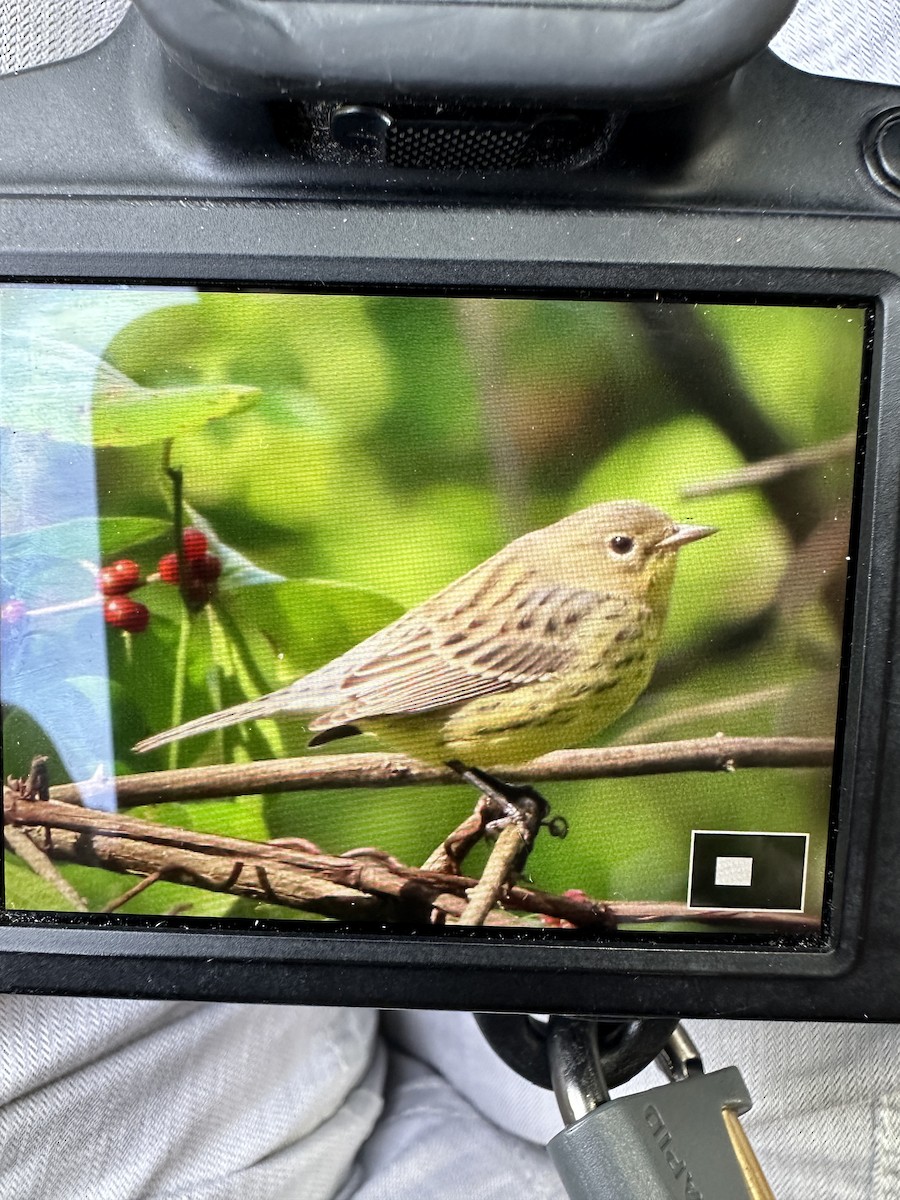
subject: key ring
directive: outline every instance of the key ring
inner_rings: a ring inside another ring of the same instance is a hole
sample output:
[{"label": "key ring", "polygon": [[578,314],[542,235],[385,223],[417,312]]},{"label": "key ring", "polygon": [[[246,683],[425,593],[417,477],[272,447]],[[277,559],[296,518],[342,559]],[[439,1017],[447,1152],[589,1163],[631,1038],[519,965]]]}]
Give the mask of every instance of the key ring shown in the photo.
[{"label": "key ring", "polygon": [[634,1019],[626,1021],[613,1021],[563,1017],[542,1021],[527,1014],[481,1014],[474,1014],[479,1028],[491,1047],[505,1063],[531,1083],[549,1090],[553,1089],[548,1051],[548,1038],[557,1021],[572,1026],[584,1026],[588,1058],[594,1055],[607,1088],[615,1088],[632,1078],[657,1058],[672,1037],[678,1023],[675,1019]]}]

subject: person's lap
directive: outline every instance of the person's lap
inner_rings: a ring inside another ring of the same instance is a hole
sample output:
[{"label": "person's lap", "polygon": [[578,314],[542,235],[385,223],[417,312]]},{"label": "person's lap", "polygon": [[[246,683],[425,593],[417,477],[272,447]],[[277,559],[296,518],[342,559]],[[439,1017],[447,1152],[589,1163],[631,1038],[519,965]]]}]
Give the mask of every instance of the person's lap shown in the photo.
[{"label": "person's lap", "polygon": [[[562,1126],[552,1096],[520,1079],[491,1052],[469,1014],[409,1012],[379,1015],[367,1010],[72,999],[0,996],[0,1200],[129,1200],[291,1200],[494,1200],[518,1193],[541,1200],[563,1200],[564,1193],[542,1146]],[[712,1021],[689,1024],[710,1068],[738,1063],[758,1104],[745,1122],[779,1200],[887,1200],[900,1194],[900,1089],[896,1077],[900,1032],[894,1027],[834,1026]],[[651,1068],[627,1087],[654,1086],[662,1078]]]}]

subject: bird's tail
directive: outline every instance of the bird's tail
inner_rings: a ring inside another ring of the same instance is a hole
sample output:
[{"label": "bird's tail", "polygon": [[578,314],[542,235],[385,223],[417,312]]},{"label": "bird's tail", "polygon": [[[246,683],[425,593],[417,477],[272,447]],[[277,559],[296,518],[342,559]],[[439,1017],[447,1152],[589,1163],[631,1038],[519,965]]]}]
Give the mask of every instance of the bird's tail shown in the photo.
[{"label": "bird's tail", "polygon": [[251,701],[242,703],[187,722],[144,739],[134,746],[134,750],[141,753],[147,752],[169,743],[250,720],[290,714],[290,706],[285,703],[285,695],[291,689],[285,689]]}]

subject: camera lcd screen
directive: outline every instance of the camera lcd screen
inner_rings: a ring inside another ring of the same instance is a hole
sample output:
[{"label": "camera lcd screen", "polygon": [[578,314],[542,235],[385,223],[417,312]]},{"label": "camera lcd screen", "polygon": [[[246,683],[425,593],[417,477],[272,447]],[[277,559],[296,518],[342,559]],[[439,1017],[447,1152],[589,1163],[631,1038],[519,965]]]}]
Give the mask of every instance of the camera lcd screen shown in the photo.
[{"label": "camera lcd screen", "polygon": [[288,931],[292,928],[449,931],[464,924],[511,936],[802,942],[813,947],[826,929],[845,697],[846,645],[870,310],[864,303],[574,295],[361,294],[144,285],[0,284],[0,442],[4,800],[3,919],[52,913],[57,920]]}]

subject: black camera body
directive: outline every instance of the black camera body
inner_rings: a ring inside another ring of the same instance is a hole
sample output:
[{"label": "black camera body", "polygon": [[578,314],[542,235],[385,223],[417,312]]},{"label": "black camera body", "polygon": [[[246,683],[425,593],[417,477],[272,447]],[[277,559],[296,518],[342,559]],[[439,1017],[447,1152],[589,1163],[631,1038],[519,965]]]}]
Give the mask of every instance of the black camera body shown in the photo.
[{"label": "black camera body", "polygon": [[[900,89],[807,76],[762,49],[792,7],[786,2],[714,4],[705,0],[584,5],[277,3],[265,0],[143,0],[107,42],[80,58],[0,81],[0,276],[8,286],[191,288],[223,294],[259,293],[619,304],[827,310],[861,314],[856,435],[839,667],[832,674],[839,733],[821,817],[820,901],[815,924],[717,925],[705,904],[706,931],[682,911],[680,925],[641,930],[641,916],[616,931],[555,916],[513,927],[378,920],[286,921],[146,911],[65,912],[7,902],[0,918],[0,989],[20,991],[636,1016],[678,1015],[880,1020],[900,1018],[900,814],[900,696],[896,674],[900,484]],[[75,822],[48,831],[12,811],[5,817],[49,858],[85,831]],[[748,817],[719,831],[783,836]],[[802,902],[770,905],[779,913],[803,912]],[[100,828],[109,844],[131,826]],[[725,718],[715,714],[708,734],[720,735]],[[695,836],[710,830],[687,817]]]}]

